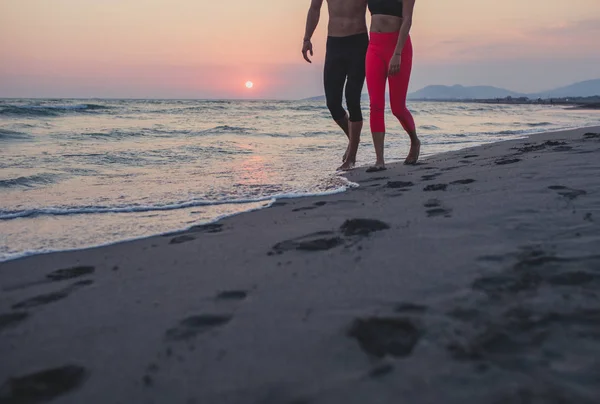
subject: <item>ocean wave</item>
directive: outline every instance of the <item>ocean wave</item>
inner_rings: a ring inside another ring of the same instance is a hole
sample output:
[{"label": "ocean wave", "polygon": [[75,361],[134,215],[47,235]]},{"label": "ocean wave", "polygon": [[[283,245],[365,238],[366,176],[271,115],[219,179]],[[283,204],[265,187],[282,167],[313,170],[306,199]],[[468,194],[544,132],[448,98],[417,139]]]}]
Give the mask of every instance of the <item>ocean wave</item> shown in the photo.
[{"label": "ocean wave", "polygon": [[527,132],[523,130],[503,130],[505,131],[494,132],[488,133],[490,134],[509,135],[523,134]]},{"label": "ocean wave", "polygon": [[139,205],[117,206],[91,206],[69,207],[51,207],[20,210],[0,210],[0,220],[10,220],[20,218],[27,218],[43,216],[60,216],[94,214],[107,214],[130,213],[168,211],[205,206],[230,205],[248,204],[268,201],[273,202],[280,199],[292,199],[310,196],[322,196],[331,195],[343,192],[348,188],[357,185],[345,180],[346,185],[327,191],[311,193],[285,193],[255,198],[213,201],[197,200],[161,205]]},{"label": "ocean wave", "polygon": [[70,112],[85,112],[107,110],[112,109],[111,107],[94,104],[75,104],[71,105],[6,105],[0,106],[0,115],[30,116],[33,117],[47,117],[58,116]]},{"label": "ocean wave", "polygon": [[316,137],[325,136],[333,133],[329,132],[319,131],[312,131],[310,132],[305,132],[301,133],[301,136],[306,137]]},{"label": "ocean wave", "polygon": [[302,106],[298,106],[289,108],[290,110],[299,111],[322,111],[327,109],[326,105],[321,106],[309,105],[300,105]]},{"label": "ocean wave", "polygon": [[41,185],[46,185],[55,182],[59,175],[50,173],[43,173],[29,176],[25,176],[14,178],[4,179],[0,180],[0,188],[8,188],[23,187],[32,188]]},{"label": "ocean wave", "polygon": [[549,126],[553,125],[553,123],[549,122],[537,122],[535,123],[527,123],[526,125],[530,127],[534,127]]},{"label": "ocean wave", "polygon": [[33,136],[21,132],[3,129],[0,129],[0,141],[5,140],[18,140],[29,139]]},{"label": "ocean wave", "polygon": [[256,128],[252,128],[240,127],[225,125],[220,125],[215,127],[197,132],[197,134],[202,135],[226,134],[247,134],[257,130]]}]

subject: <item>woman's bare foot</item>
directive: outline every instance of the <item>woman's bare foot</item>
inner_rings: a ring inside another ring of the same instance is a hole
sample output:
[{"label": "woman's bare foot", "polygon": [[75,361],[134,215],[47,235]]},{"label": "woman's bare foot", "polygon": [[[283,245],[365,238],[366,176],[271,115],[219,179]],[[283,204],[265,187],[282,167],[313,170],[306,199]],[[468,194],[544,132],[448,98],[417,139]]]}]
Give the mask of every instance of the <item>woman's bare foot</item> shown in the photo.
[{"label": "woman's bare foot", "polygon": [[418,138],[414,141],[411,141],[411,147],[408,155],[406,159],[405,160],[404,164],[408,165],[412,165],[416,164],[419,158],[420,152],[420,148],[421,144],[419,139]]}]

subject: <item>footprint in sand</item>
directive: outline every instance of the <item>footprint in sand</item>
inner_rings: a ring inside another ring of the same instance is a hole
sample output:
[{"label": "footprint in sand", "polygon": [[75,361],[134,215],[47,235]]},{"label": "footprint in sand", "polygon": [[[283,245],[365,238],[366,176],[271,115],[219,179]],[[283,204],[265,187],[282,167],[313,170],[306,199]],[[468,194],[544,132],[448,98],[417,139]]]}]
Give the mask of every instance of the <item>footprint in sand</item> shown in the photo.
[{"label": "footprint in sand", "polygon": [[287,202],[286,202],[277,201],[273,203],[272,202],[271,207],[277,207],[284,206],[288,204]]},{"label": "footprint in sand", "polygon": [[230,301],[240,301],[246,299],[248,295],[248,292],[244,290],[231,290],[227,291],[223,291],[218,293],[215,300]]},{"label": "footprint in sand", "polygon": [[172,238],[169,243],[170,244],[179,244],[191,241],[197,239],[193,236],[189,235],[183,235]]},{"label": "footprint in sand", "polygon": [[406,318],[382,317],[369,317],[371,318],[358,319],[354,320],[348,331],[348,336],[352,338],[356,339],[362,351],[371,356],[381,358],[388,355],[395,357],[406,357],[410,355],[417,344],[421,336],[421,332],[413,320]]},{"label": "footprint in sand", "polygon": [[424,181],[429,181],[434,179],[441,175],[441,173],[434,173],[436,174],[432,174],[424,175],[420,178]]},{"label": "footprint in sand", "polygon": [[223,229],[223,224],[215,223],[209,223],[211,224],[206,224],[193,226],[188,229],[187,232],[196,233],[218,233],[222,231]]},{"label": "footprint in sand", "polygon": [[459,180],[453,181],[449,184],[458,185],[465,185],[470,184],[475,182],[475,180],[473,179],[461,179]]},{"label": "footprint in sand", "polygon": [[307,206],[309,207],[304,207],[296,208],[291,211],[295,212],[304,211],[316,209],[316,207],[314,206]]},{"label": "footprint in sand", "polygon": [[558,147],[554,147],[552,150],[556,152],[564,152],[573,150],[573,147],[569,146],[556,146]]},{"label": "footprint in sand", "polygon": [[570,200],[574,200],[580,196],[586,195],[588,193],[584,190],[572,189],[568,187],[560,185],[553,185],[548,187],[548,189],[559,191],[558,194]]},{"label": "footprint in sand", "polygon": [[164,237],[170,237],[175,236],[170,240],[169,244],[179,244],[191,241],[197,238],[191,234],[204,233],[218,233],[222,231],[224,225],[217,223],[208,224],[193,226],[186,230],[185,231],[165,234]]},{"label": "footprint in sand", "polygon": [[366,179],[360,182],[364,183],[367,183],[379,181],[387,180],[390,178],[386,176],[381,176],[379,177],[375,177]]},{"label": "footprint in sand", "polygon": [[342,225],[340,229],[345,236],[367,236],[372,233],[378,231],[386,230],[391,227],[386,223],[375,219],[359,219],[350,219],[345,221]]},{"label": "footprint in sand", "polygon": [[424,305],[416,304],[408,302],[402,302],[404,303],[399,303],[394,309],[395,312],[405,314],[420,314],[425,313],[428,309],[428,307]]},{"label": "footprint in sand", "polygon": [[[296,250],[301,251],[322,251],[329,250],[344,244],[347,240],[339,236],[336,232],[330,231],[321,231],[293,239],[280,242],[276,244],[267,255],[281,254],[286,251]],[[389,225],[381,221],[374,219],[365,219],[358,218],[346,220],[340,227],[340,231],[345,237],[362,236],[367,236],[374,232],[389,229]]]},{"label": "footprint in sand", "polygon": [[[155,383],[156,378],[159,377],[160,368],[157,363],[165,359],[169,360],[174,357],[180,362],[184,360],[185,354],[180,350],[185,348],[187,344],[188,351],[194,351],[195,347],[193,339],[198,336],[223,327],[230,323],[234,316],[232,313],[221,313],[217,314],[203,314],[190,316],[181,320],[174,326],[166,331],[164,337],[167,344],[164,354],[166,357],[159,353],[155,361],[148,364],[143,375],[142,374],[141,380],[145,387],[152,387]],[[214,298],[214,301],[220,305],[228,306],[240,302],[246,299],[250,293],[246,290],[238,289],[219,291]],[[173,351],[179,351],[178,355]]]},{"label": "footprint in sand", "polygon": [[495,161],[495,164],[498,165],[504,165],[513,164],[518,162],[521,161],[520,159],[516,158],[511,159],[505,158],[507,159],[500,159]]},{"label": "footprint in sand", "polygon": [[72,293],[82,287],[87,286],[93,284],[93,280],[83,280],[85,281],[80,281],[68,286],[62,290],[41,295],[39,295],[12,305],[12,309],[27,309],[45,305],[54,302],[61,300],[67,297]]},{"label": "footprint in sand", "polygon": [[473,289],[482,291],[490,295],[496,296],[500,294],[515,294],[525,291],[534,291],[543,285],[583,285],[593,282],[600,281],[600,274],[584,270],[588,268],[594,268],[600,265],[600,256],[563,257],[536,247],[531,248],[525,247],[517,253],[501,257],[482,257],[478,260],[500,264],[502,269],[498,274],[477,278],[472,285]]},{"label": "footprint in sand", "polygon": [[437,199],[430,199],[424,203],[424,207],[428,208],[432,208],[441,206],[441,202]]},{"label": "footprint in sand", "polygon": [[47,274],[44,280],[40,280],[29,282],[3,287],[2,289],[6,291],[11,291],[28,288],[34,286],[36,286],[50,282],[58,282],[72,279],[84,276],[91,275],[95,272],[95,267],[91,266],[76,266],[69,268],[59,269]]},{"label": "footprint in sand", "polygon": [[394,371],[394,366],[390,363],[386,363],[378,365],[371,370],[369,372],[368,376],[375,379],[380,378]]},{"label": "footprint in sand", "polygon": [[424,188],[423,191],[429,192],[434,191],[446,191],[447,187],[447,184],[431,184],[433,185],[429,185]]},{"label": "footprint in sand", "polygon": [[583,138],[587,140],[592,139],[600,139],[600,133],[594,133],[588,132],[583,135]]},{"label": "footprint in sand", "polygon": [[218,315],[210,314],[208,315],[197,315],[188,317],[182,320],[174,327],[166,331],[165,336],[166,340],[171,341],[178,341],[190,339],[200,334],[205,333],[214,329],[221,327],[230,322],[233,317],[230,315]]},{"label": "footprint in sand", "polygon": [[433,208],[435,209],[430,209],[426,211],[428,217],[436,217],[440,216],[447,217],[447,218],[451,217],[452,210],[451,209],[437,208]]},{"label": "footprint in sand", "polygon": [[[498,366],[509,366],[516,361],[535,368],[541,366],[538,358],[545,357],[545,352],[559,351],[567,356],[570,349],[559,343],[552,337],[568,335],[573,346],[596,344],[600,333],[600,311],[597,307],[597,296],[595,292],[600,284],[600,275],[596,270],[600,264],[600,255],[591,255],[578,257],[557,255],[540,247],[525,247],[513,254],[481,257],[479,260],[497,267],[494,274],[479,277],[471,285],[476,292],[484,292],[484,298],[477,297],[464,300],[470,307],[456,307],[446,314],[459,321],[456,329],[462,331],[446,346],[454,358],[463,361],[476,361],[480,363],[491,363]],[[590,374],[590,365],[583,364],[573,371],[572,376]]]},{"label": "footprint in sand", "polygon": [[423,206],[428,209],[426,212],[428,217],[434,217],[438,216],[451,217],[452,209],[443,208],[441,202],[437,199],[430,199],[425,202]]},{"label": "footprint in sand", "polygon": [[449,167],[447,167],[440,170],[444,171],[449,171],[461,168],[463,166],[451,166]]},{"label": "footprint in sand", "polygon": [[294,250],[305,251],[321,251],[328,250],[343,244],[343,240],[330,231],[321,231],[293,239],[280,242],[276,244],[268,255],[280,254],[286,251]]},{"label": "footprint in sand", "polygon": [[45,403],[79,388],[89,376],[89,372],[85,368],[75,365],[68,365],[60,367],[53,368],[22,376],[10,378],[0,389],[0,403],[25,403],[30,404]]},{"label": "footprint in sand", "polygon": [[567,143],[560,141],[547,141],[541,144],[526,144],[526,146],[519,148],[512,148],[517,150],[521,154],[533,152],[542,150],[548,147],[564,146]]},{"label": "footprint in sand", "polygon": [[67,280],[79,277],[93,274],[95,270],[95,266],[78,266],[70,268],[62,269],[57,270],[46,275],[46,278],[52,281],[60,281]]},{"label": "footprint in sand", "polygon": [[14,326],[20,323],[29,317],[29,313],[25,312],[12,312],[14,313],[0,314],[0,331]]},{"label": "footprint in sand", "polygon": [[396,189],[397,188],[406,188],[411,187],[415,184],[414,183],[405,181],[388,181],[387,183],[387,187],[390,188]]}]

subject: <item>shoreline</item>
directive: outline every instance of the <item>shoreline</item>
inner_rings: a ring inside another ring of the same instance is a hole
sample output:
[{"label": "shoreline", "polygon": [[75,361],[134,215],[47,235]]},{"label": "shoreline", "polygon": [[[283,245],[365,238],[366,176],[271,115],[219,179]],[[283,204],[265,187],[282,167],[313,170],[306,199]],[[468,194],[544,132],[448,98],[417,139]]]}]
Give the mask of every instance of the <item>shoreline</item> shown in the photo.
[{"label": "shoreline", "polygon": [[[563,109],[574,110],[596,110],[600,109],[600,104],[597,100],[591,101],[567,101],[563,98],[570,98],[568,97],[564,97],[562,98],[549,98],[540,100],[532,99],[523,100],[518,98],[506,99],[507,98],[481,99],[426,99],[418,99],[420,98],[409,99],[409,101],[420,102],[460,103],[475,104],[508,105],[527,105],[538,106],[561,107],[569,107]],[[578,97],[569,97],[573,99]]]},{"label": "shoreline", "polygon": [[[334,195],[347,192],[353,188],[360,185],[355,181],[351,181],[348,176],[357,171],[361,171],[368,166],[364,166],[345,173],[335,174],[347,181],[343,188],[311,194],[278,195],[251,200],[235,201],[224,202],[221,204],[236,204],[255,203],[266,202],[265,206],[234,213],[221,215],[213,219],[190,226],[191,227],[213,224],[225,219],[239,215],[269,208],[278,201],[290,199],[298,199]],[[29,251],[13,255],[8,258],[0,258],[0,265],[6,263],[26,258],[50,254],[72,252],[111,246],[116,244],[142,240],[149,238],[156,237],[179,232],[185,232],[188,228],[169,230],[159,233],[137,237],[125,238],[114,241],[81,247],[62,249],[37,251],[33,252]],[[590,127],[580,127],[560,129],[552,132],[541,132],[537,129],[533,128],[522,133],[518,134],[519,138],[508,140],[507,141],[522,139],[541,134],[567,130],[580,130],[593,129],[594,125]],[[461,149],[430,155],[420,160],[421,164],[429,159],[449,153],[457,152],[480,146],[468,146]],[[388,165],[391,169],[403,163],[395,162]],[[491,142],[486,144],[493,144],[501,142]]]},{"label": "shoreline", "polygon": [[542,133],[429,156],[414,167],[391,163],[386,171],[374,173],[355,170],[344,176],[361,186],[338,194],[276,201],[270,207],[177,232],[88,249],[37,255],[0,263],[0,356],[0,401],[17,402],[30,398],[28,387],[36,385],[38,401],[54,397],[57,403],[143,402],[148,403],[333,403],[396,402],[399,395],[407,403],[515,402],[525,397],[542,402],[558,397],[567,402],[592,403],[600,393],[598,363],[592,359],[600,347],[600,282],[598,246],[600,239],[600,126]]},{"label": "shoreline", "polygon": [[[149,238],[162,236],[179,232],[183,232],[193,227],[208,225],[217,223],[222,220],[239,215],[269,208],[279,200],[296,199],[302,198],[327,196],[342,193],[355,186],[352,182],[348,181],[344,189],[340,188],[313,194],[290,194],[278,195],[271,197],[260,198],[255,200],[231,201],[211,204],[211,206],[223,204],[224,205],[229,204],[233,205],[257,203],[265,202],[267,205],[238,212],[218,216],[208,221],[199,223],[185,228],[170,230],[154,234],[137,237],[127,238],[101,244],[77,248],[57,250],[51,250],[35,252],[28,251],[6,259],[0,259],[0,264],[30,257],[59,253],[72,252],[111,246],[116,244],[142,240]],[[17,220],[23,217],[16,217],[9,220]]]}]

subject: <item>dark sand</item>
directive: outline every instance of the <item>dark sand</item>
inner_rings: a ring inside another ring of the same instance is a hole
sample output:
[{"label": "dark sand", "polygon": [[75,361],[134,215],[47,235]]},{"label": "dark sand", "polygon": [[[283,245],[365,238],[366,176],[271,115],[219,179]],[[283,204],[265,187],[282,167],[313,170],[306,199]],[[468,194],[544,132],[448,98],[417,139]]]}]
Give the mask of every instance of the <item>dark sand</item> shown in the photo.
[{"label": "dark sand", "polygon": [[298,403],[598,403],[600,395],[600,127],[544,134],[435,156],[416,166],[393,166],[385,172],[365,174],[363,168],[348,175],[362,186],[340,195],[280,201],[276,206],[174,234],[86,250],[37,256],[0,264],[0,403],[145,403]]}]

